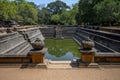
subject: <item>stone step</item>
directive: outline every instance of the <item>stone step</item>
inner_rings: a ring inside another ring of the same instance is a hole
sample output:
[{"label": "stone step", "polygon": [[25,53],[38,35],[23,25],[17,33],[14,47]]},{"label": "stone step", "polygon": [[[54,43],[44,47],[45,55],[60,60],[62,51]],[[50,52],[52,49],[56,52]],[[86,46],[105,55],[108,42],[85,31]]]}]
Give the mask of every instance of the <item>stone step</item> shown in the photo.
[{"label": "stone step", "polygon": [[90,63],[88,66],[88,68],[99,68],[100,66],[96,63]]},{"label": "stone step", "polygon": [[105,68],[120,68],[120,65],[118,65],[112,64],[114,65],[110,64],[112,65],[100,65],[100,67]]},{"label": "stone step", "polygon": [[0,68],[22,68],[20,69],[29,68],[27,69],[32,68],[43,68],[41,69],[46,68],[47,68],[45,63],[34,64],[32,63],[2,63],[1,65],[0,63]]},{"label": "stone step", "polygon": [[47,68],[45,63],[34,64],[32,63],[28,63],[26,64],[22,64],[21,68],[23,69],[26,68],[43,68],[41,69],[46,68]]},{"label": "stone step", "polygon": [[96,63],[79,63],[79,68],[100,68],[100,65]]},{"label": "stone step", "polygon": [[68,64],[72,63],[72,61],[49,61],[49,64]]},{"label": "stone step", "polygon": [[32,47],[28,44],[25,46],[20,50],[16,53],[16,57],[17,55],[20,56],[18,55],[22,56],[26,56],[27,54],[25,53],[28,53],[31,49]]},{"label": "stone step", "polygon": [[16,48],[17,47],[21,46],[25,41],[21,42],[11,47],[0,53],[1,56],[3,53],[3,55]]},{"label": "stone step", "polygon": [[56,64],[51,64],[47,65],[47,68],[50,69],[71,69],[73,67],[69,64],[58,64],[60,65]]},{"label": "stone step", "polygon": [[0,68],[20,68],[21,66],[21,64],[17,63],[1,63],[0,66]]},{"label": "stone step", "polygon": [[48,61],[47,68],[52,69],[65,69],[78,68],[78,65],[76,61]]},{"label": "stone step", "polygon": [[[25,41],[23,37],[20,35],[18,35],[12,38],[9,37],[8,39],[0,41],[0,45],[1,49],[0,47],[0,53],[3,52],[8,49],[24,41]],[[4,35],[4,37],[5,37],[5,36]]]}]

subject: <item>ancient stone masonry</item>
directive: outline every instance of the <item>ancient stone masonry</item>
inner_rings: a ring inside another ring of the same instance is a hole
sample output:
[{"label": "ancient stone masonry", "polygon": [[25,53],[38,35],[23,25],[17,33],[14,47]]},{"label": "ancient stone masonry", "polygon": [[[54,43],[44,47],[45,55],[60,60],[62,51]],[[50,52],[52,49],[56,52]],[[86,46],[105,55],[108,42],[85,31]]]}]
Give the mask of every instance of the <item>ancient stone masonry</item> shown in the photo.
[{"label": "ancient stone masonry", "polygon": [[63,37],[68,38],[73,38],[73,36],[77,28],[77,27],[66,26],[62,28],[62,33]]},{"label": "ancient stone masonry", "polygon": [[54,38],[55,36],[55,28],[53,27],[44,27],[40,28],[40,29],[42,33],[45,38]]},{"label": "ancient stone masonry", "polygon": [[62,30],[61,26],[57,26],[55,29],[55,38],[62,38]]},{"label": "ancient stone masonry", "polygon": [[41,40],[42,42],[44,39],[44,38],[42,34],[43,33],[41,33],[39,28],[31,28],[29,29],[18,30],[18,33],[17,31],[15,32],[11,32],[6,34],[0,35],[0,62],[10,62],[14,63],[15,62],[20,63],[24,62],[25,64],[25,62],[30,63],[34,57],[31,57],[33,56],[28,53],[34,48],[31,46],[31,43],[35,42],[35,41],[37,38]]},{"label": "ancient stone masonry", "polygon": [[44,63],[45,57],[45,51],[46,53],[47,49],[43,47],[45,46],[44,41],[40,40],[38,37],[35,41],[36,42],[31,43],[31,44],[33,48],[29,53],[30,54],[32,58],[32,62],[35,63]]},{"label": "ancient stone masonry", "polygon": [[120,28],[113,27],[109,28],[111,27],[100,27],[100,30],[109,32],[116,33],[120,34]]},{"label": "ancient stone masonry", "polygon": [[[83,44],[83,49],[81,49],[82,56],[81,57],[83,62],[120,62],[120,35],[113,33],[109,33],[102,31],[90,29],[85,28],[81,27],[64,26],[60,26],[60,29],[58,30],[57,31],[56,26],[53,26],[49,27],[39,27],[22,29],[14,30],[6,32],[7,29],[1,29],[0,32],[2,33],[0,36],[0,63],[5,62],[30,63],[30,62],[37,63],[44,63],[44,61],[45,53],[47,49],[43,47],[45,46],[42,44],[45,38],[74,38],[74,40],[82,46]],[[85,40],[89,37],[93,42],[93,43],[88,40]],[[94,43],[96,45],[91,45]],[[91,50],[91,47],[95,47],[93,48]],[[37,50],[36,48],[37,45]],[[3,34],[4,33],[6,34]],[[40,41],[42,42],[39,42]]]},{"label": "ancient stone masonry", "polygon": [[77,28],[76,26],[67,26],[57,25],[55,26],[48,26],[40,28],[41,31],[44,37],[49,38],[58,38],[56,37],[62,38],[60,37],[65,38],[72,38]]},{"label": "ancient stone masonry", "polygon": [[81,55],[81,59],[83,63],[94,63],[94,61],[96,50],[94,48],[94,42],[88,38],[87,39],[82,41],[82,48],[80,49]]},{"label": "ancient stone masonry", "polygon": [[119,48],[120,44],[120,41],[119,40],[120,36],[118,35],[107,33],[93,30],[89,29],[87,29],[80,27],[82,28],[79,27],[76,32],[75,35],[75,36],[80,42],[85,39],[87,38],[85,37],[90,37],[91,40],[92,38],[93,42],[94,40],[96,45],[94,46],[96,47],[98,51],[103,52],[120,52],[120,46]]},{"label": "ancient stone masonry", "polygon": [[120,42],[119,38],[120,40],[120,35],[115,34],[113,33],[109,33],[102,31],[90,29],[87,29],[83,27],[78,27],[74,36],[74,38],[81,46],[82,41],[87,39],[88,36],[91,40],[93,40],[95,44],[95,48],[97,51],[95,54],[95,62],[120,62]]},{"label": "ancient stone masonry", "polygon": [[43,33],[41,33],[39,28],[31,28],[33,29],[21,30],[18,32],[23,35],[25,39],[29,42],[34,42],[36,38],[41,38],[39,39],[44,40],[44,38],[42,34]]},{"label": "ancient stone masonry", "polygon": [[4,34],[6,35],[0,35],[0,62],[21,62],[25,60],[25,62],[29,62],[28,58],[27,60],[27,55],[29,54],[27,54],[32,48],[32,46],[24,39],[22,35],[21,35],[17,32],[13,32],[15,33]]}]

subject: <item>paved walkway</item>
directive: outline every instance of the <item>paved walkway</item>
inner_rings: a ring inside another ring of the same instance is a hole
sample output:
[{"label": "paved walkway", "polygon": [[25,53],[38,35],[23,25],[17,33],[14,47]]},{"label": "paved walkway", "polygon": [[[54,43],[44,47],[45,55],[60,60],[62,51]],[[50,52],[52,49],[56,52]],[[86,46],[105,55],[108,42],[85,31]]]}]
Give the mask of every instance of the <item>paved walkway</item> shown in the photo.
[{"label": "paved walkway", "polygon": [[70,69],[32,69],[24,68],[26,69],[14,68],[0,68],[0,80],[120,80],[120,68],[86,68]]},{"label": "paved walkway", "polygon": [[70,69],[74,67],[74,68],[78,67],[77,63],[73,63],[70,61],[49,61],[47,65],[47,68],[52,69]]}]

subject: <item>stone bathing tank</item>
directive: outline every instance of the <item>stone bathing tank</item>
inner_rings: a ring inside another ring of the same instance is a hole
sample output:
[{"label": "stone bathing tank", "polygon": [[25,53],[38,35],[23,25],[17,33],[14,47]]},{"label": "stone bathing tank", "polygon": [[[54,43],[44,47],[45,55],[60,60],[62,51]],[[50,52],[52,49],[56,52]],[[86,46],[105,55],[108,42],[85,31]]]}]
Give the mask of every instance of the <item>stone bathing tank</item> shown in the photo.
[{"label": "stone bathing tank", "polygon": [[[64,49],[66,48],[65,47],[71,46],[71,42],[66,41],[66,42],[63,41],[57,42],[57,40],[61,40],[61,38],[59,39],[55,39],[55,34],[56,32],[54,26],[47,26],[49,27],[45,27],[39,28],[40,27],[34,28],[30,28],[22,29],[18,28],[18,31],[6,34],[0,36],[1,37],[0,40],[0,57],[1,55],[0,61],[2,62],[6,61],[5,62],[9,61],[7,62],[31,62],[32,59],[28,56],[30,56],[29,53],[31,49],[32,51],[33,47],[29,44],[33,42],[37,39],[35,38],[41,38],[39,39],[44,40],[44,36],[45,37],[47,41],[47,38],[50,39],[52,38],[54,45],[52,44],[50,44],[51,46],[55,46],[55,48],[51,48],[51,52],[53,50],[57,50],[58,48],[59,47],[55,45],[57,44],[61,45],[59,44],[63,43]],[[120,62],[120,58],[119,52],[120,48],[119,47],[120,43],[118,39],[114,40],[114,37],[111,37],[114,36],[119,36],[115,38],[117,38],[120,36],[116,34],[115,35],[111,33],[112,36],[111,36],[110,37],[108,33],[100,32],[96,30],[86,29],[82,27],[63,26],[61,27],[60,36],[61,34],[63,38],[64,36],[64,40],[67,39],[74,39],[75,43],[76,41],[78,45],[79,43],[78,47],[75,47],[77,51],[79,47],[80,47],[83,40],[84,40],[88,37],[94,41],[96,50],[97,50],[97,54],[96,52],[94,58],[96,62]],[[65,50],[64,50],[60,49],[54,53],[55,54],[59,52],[62,53],[64,53]],[[74,56],[78,55],[76,59],[80,58],[80,53],[78,50],[78,54],[73,54],[73,56],[76,55]],[[73,47],[69,49],[66,49],[67,51],[68,52],[72,50],[74,51]],[[0,31],[3,33],[4,33],[4,30]],[[113,43],[108,43],[111,41],[113,41]],[[51,54],[49,57],[52,55],[53,56],[55,55]],[[68,58],[64,58],[63,60],[67,59]],[[68,60],[75,59],[73,58],[72,58]],[[44,52],[46,50],[43,50],[43,54]],[[7,45],[6,47],[5,49],[5,45]],[[48,47],[48,51],[50,50]],[[49,44],[46,45],[50,46],[49,45]],[[48,42],[51,43],[53,42]],[[64,45],[69,45],[67,46]],[[114,47],[111,46],[113,45]],[[46,54],[45,57],[47,56]],[[14,57],[13,59],[11,58]],[[50,41],[49,39],[48,41]],[[59,54],[61,55],[63,54]],[[68,56],[70,56],[69,54]],[[51,59],[53,58],[49,58]],[[48,57],[47,58],[49,59]]]}]

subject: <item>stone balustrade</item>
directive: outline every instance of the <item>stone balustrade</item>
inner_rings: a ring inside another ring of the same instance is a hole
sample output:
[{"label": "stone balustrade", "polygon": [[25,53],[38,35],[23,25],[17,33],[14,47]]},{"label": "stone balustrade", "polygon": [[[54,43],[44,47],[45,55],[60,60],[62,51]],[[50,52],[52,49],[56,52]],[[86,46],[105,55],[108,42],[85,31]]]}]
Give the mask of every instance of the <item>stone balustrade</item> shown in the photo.
[{"label": "stone balustrade", "polygon": [[[28,53],[33,49],[31,45],[31,42],[34,42],[36,38],[41,38],[39,39],[44,40],[44,38],[39,28],[32,28],[28,27],[30,28],[17,28],[18,30],[14,32],[13,30],[11,33],[1,34],[0,37],[0,63],[10,62],[15,63],[27,63],[25,62],[29,63],[34,61],[34,59],[33,59],[34,57],[31,57],[33,56]],[[0,29],[1,30],[5,31],[6,33],[6,28],[2,29]],[[43,60],[42,60],[43,58],[41,58],[39,62],[43,62]],[[39,57],[44,57],[43,55]],[[11,30],[14,28],[10,28]],[[34,53],[33,55],[35,55]]]}]

